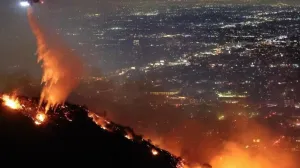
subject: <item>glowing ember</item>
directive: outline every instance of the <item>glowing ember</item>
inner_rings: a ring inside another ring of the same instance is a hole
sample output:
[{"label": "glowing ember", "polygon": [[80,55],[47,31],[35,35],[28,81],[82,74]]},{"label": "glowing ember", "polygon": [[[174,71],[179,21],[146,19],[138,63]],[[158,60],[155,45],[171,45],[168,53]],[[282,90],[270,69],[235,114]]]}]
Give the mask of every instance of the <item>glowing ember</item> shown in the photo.
[{"label": "glowing ember", "polygon": [[15,96],[3,95],[2,98],[3,102],[4,100],[4,105],[12,109],[17,110],[22,108],[22,107],[19,101]]},{"label": "glowing ember", "polygon": [[44,121],[45,123],[46,118],[47,118],[46,114],[42,113],[38,113],[35,118],[35,124],[37,125],[41,125]]},{"label": "glowing ember", "polygon": [[154,156],[158,155],[158,151],[154,149],[151,150],[151,151]]},{"label": "glowing ember", "polygon": [[133,138],[129,135],[125,135],[125,139],[126,138],[130,140]]}]

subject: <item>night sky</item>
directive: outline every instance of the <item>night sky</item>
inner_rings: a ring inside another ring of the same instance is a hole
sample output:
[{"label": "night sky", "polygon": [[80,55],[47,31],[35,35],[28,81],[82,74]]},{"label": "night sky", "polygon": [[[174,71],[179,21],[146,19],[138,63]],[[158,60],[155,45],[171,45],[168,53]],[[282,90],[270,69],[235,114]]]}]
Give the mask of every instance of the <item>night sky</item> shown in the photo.
[{"label": "night sky", "polygon": [[[34,55],[36,48],[35,39],[29,27],[27,19],[26,9],[19,6],[20,0],[0,0],[0,23],[1,21],[0,34],[1,39],[0,42],[0,74],[5,74],[8,72],[22,71],[26,71],[35,76],[41,74],[40,65],[37,64],[36,56]],[[67,10],[71,7],[77,6],[83,9],[87,7],[93,6],[93,2],[97,1],[95,0],[48,0],[42,7],[37,5],[35,7],[36,16],[41,15],[41,23],[46,23],[50,24],[55,21],[60,19],[52,18],[50,13],[49,15],[49,11],[59,9]],[[59,20],[58,24],[50,26],[52,28],[57,28],[57,26],[63,26]],[[68,17],[66,16],[61,16],[61,19]]]},{"label": "night sky", "polygon": [[[1,36],[0,45],[0,55],[1,59],[0,64],[0,73],[3,73],[15,71],[19,69],[18,66],[23,70],[25,70],[31,73],[39,73],[40,69],[38,64],[36,62],[36,57],[34,54],[36,49],[34,36],[29,28],[29,25],[27,19],[26,9],[19,6],[19,0],[0,0],[0,14],[1,12],[0,20],[1,24],[0,31],[0,38]],[[46,4],[43,8],[51,9],[53,7],[59,6],[62,8],[69,5],[67,0],[62,3],[58,4],[59,1],[55,0],[51,0],[51,5]],[[47,20],[43,20],[43,22],[47,22]],[[46,10],[45,9],[46,13],[50,10]],[[47,19],[47,17],[44,18]]]},{"label": "night sky", "polygon": [[0,19],[1,24],[0,33],[1,38],[0,43],[0,58],[1,56],[0,66],[1,70],[7,70],[15,66],[19,65],[27,69],[33,69],[32,65],[33,66],[37,66],[34,54],[35,46],[35,42],[31,32],[28,25],[26,13],[26,9],[23,9],[18,6],[18,1],[10,0],[2,0],[0,3],[0,10],[1,14]]}]

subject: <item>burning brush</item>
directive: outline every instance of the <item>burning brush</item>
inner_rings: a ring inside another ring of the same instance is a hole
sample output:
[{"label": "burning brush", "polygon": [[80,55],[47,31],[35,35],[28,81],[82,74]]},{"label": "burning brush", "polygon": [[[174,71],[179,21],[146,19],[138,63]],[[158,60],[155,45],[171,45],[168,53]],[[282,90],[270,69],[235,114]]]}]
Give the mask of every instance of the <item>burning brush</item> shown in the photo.
[{"label": "burning brush", "polygon": [[6,94],[2,96],[1,99],[3,100],[3,104],[8,107],[14,110],[18,110],[23,108],[22,107],[18,99],[15,95],[9,96],[11,95],[6,95]]},{"label": "burning brush", "polygon": [[131,128],[122,126],[114,123],[86,109],[79,106],[71,105],[68,104],[64,105],[57,105],[55,112],[52,108],[48,111],[50,112],[46,114],[46,113],[38,110],[42,109],[46,109],[43,107],[39,107],[39,101],[23,97],[19,97],[15,95],[10,95],[6,94],[1,96],[2,101],[2,105],[8,108],[13,111],[21,113],[26,116],[32,119],[34,124],[38,126],[43,125],[47,126],[49,123],[53,123],[57,126],[56,119],[62,120],[65,122],[72,123],[74,119],[75,113],[78,111],[82,111],[86,113],[87,117],[89,117],[94,123],[100,127],[103,131],[121,135],[126,139],[134,143],[146,144],[152,157],[158,157],[166,155],[171,158],[173,158],[174,163],[175,167],[180,167],[184,164],[181,161],[181,159],[151,144],[150,141],[141,138],[141,136],[135,134]]},{"label": "burning brush", "polygon": [[40,125],[46,121],[47,117],[47,115],[43,113],[40,112],[36,115],[35,119],[35,123],[36,125]]},{"label": "burning brush", "polygon": [[[5,94],[1,96],[2,102],[3,100],[3,105],[7,107],[12,110],[19,111],[23,113],[25,113],[25,115],[30,117],[33,118],[34,122],[36,125],[40,125],[44,123],[46,121],[47,117],[47,116],[45,113],[41,112],[34,112],[34,109],[37,109],[30,106],[26,106],[25,104],[25,101],[20,101],[20,99],[15,95],[11,95]],[[35,117],[34,114],[34,113],[36,113]],[[27,103],[28,105],[28,102]]]}]

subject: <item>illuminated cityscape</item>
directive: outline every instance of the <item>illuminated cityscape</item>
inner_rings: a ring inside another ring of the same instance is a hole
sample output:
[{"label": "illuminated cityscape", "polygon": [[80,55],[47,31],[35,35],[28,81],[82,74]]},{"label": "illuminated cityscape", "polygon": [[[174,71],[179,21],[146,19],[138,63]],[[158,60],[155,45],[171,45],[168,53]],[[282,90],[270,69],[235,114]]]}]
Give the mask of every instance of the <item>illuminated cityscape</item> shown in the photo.
[{"label": "illuminated cityscape", "polygon": [[[111,2],[107,10],[100,6],[105,2],[95,1],[88,7],[83,8],[79,5],[73,4],[65,8],[47,8],[47,12],[37,11],[40,20],[51,18],[44,24],[54,29],[58,35],[64,39],[74,52],[81,56],[86,71],[85,75],[73,77],[80,83],[78,87],[73,86],[65,96],[70,102],[85,105],[100,116],[133,128],[139,134],[143,134],[145,139],[177,156],[181,156],[193,168],[200,164],[204,167],[209,167],[208,161],[215,168],[231,168],[228,163],[237,162],[228,156],[243,156],[236,165],[241,166],[249,164],[246,168],[275,167],[294,168],[287,158],[300,157],[300,55],[300,5],[278,2],[271,4],[261,4],[257,1],[245,1],[245,3],[227,3],[223,0],[210,2],[180,0],[155,2],[125,1]],[[30,95],[41,86],[35,80],[24,80],[27,76],[22,73],[20,78],[28,85],[18,86],[19,92]],[[10,73],[23,66],[17,64],[7,68]],[[41,123],[45,120],[45,116],[36,116],[36,122]],[[275,159],[284,158],[284,163],[275,166]],[[161,153],[153,148],[151,152],[154,157]],[[132,135],[125,135],[125,139],[132,140]],[[3,86],[2,90],[14,90],[14,86],[8,89]],[[252,160],[261,164],[250,164]]]},{"label": "illuminated cityscape", "polygon": [[[293,145],[287,150],[294,151],[300,151],[299,137],[299,121],[300,113],[299,109],[300,99],[295,95],[299,95],[299,39],[300,26],[299,21],[299,7],[281,4],[273,5],[240,5],[192,4],[180,3],[172,5],[164,3],[154,6],[121,4],[114,12],[107,13],[95,12],[82,12],[68,18],[69,28],[62,27],[57,30],[63,35],[70,40],[76,50],[85,51],[84,56],[94,61],[85,66],[92,67],[100,67],[105,77],[98,80],[97,76],[87,79],[85,83],[90,90],[78,91],[79,95],[87,98],[86,104],[97,109],[97,105],[90,103],[90,100],[110,100],[128,110],[148,108],[147,112],[150,116],[163,111],[175,108],[182,117],[200,121],[213,117],[219,125],[230,124],[235,129],[236,118],[246,118],[256,120],[270,128],[276,128],[280,134],[284,134]],[[142,117],[129,123],[143,133],[149,127],[154,127],[157,131],[169,125],[169,129],[173,129],[172,121],[168,117],[153,119],[150,124]],[[219,129],[211,127],[202,133],[206,136],[227,134]],[[251,144],[245,144],[246,148],[255,147],[260,143],[261,139],[251,139]],[[116,110],[102,104],[102,108],[111,111]],[[75,27],[70,25],[86,25],[83,23],[90,23],[86,26]],[[177,143],[182,143],[179,134]],[[106,82],[115,84],[102,86]],[[139,106],[133,102],[142,102]]]}]

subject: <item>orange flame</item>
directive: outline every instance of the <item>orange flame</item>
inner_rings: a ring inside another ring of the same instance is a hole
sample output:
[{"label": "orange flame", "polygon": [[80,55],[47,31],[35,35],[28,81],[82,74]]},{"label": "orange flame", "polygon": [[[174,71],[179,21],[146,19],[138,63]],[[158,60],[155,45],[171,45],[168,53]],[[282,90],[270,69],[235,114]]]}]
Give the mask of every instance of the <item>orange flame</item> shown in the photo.
[{"label": "orange flame", "polygon": [[133,138],[131,134],[126,134],[125,137],[126,138],[130,140],[134,139]]},{"label": "orange flame", "polygon": [[4,100],[4,105],[12,109],[17,110],[22,108],[22,107],[19,101],[15,96],[3,95],[2,98],[3,102]]},{"label": "orange flame", "polygon": [[154,156],[158,155],[159,154],[157,150],[156,149],[152,149],[151,151]]},{"label": "orange flame", "polygon": [[46,114],[42,113],[38,113],[35,118],[35,123],[36,125],[40,125],[45,122],[47,117]]},{"label": "orange flame", "polygon": [[42,62],[43,73],[42,82],[44,85],[41,95],[40,104],[46,101],[46,113],[51,107],[55,108],[59,104],[63,104],[73,89],[77,86],[82,75],[82,66],[81,62],[78,57],[74,56],[74,54],[67,47],[63,47],[64,45],[60,43],[60,40],[57,40],[52,36],[47,35],[38,23],[37,19],[33,16],[33,12],[30,7],[28,10],[28,18],[33,32],[36,38],[38,47],[37,51],[38,55],[38,62]]},{"label": "orange flame", "polygon": [[88,113],[88,117],[92,118],[94,123],[101,127],[102,129],[110,131],[106,128],[106,125],[110,123],[110,122],[106,120],[102,117],[101,117],[94,113],[90,112]]}]

